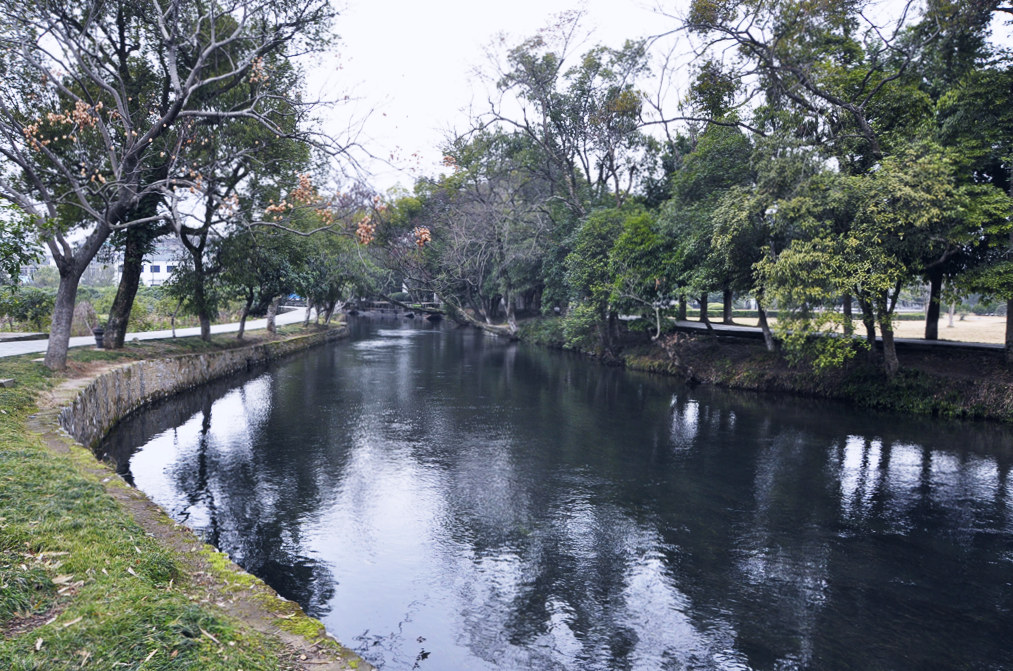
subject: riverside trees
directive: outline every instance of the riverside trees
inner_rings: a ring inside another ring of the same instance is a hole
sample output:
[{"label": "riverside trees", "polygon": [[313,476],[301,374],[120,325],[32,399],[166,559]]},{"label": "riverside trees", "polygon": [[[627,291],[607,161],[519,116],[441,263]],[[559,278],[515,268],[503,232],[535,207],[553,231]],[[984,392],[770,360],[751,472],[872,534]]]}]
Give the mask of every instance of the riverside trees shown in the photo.
[{"label": "riverside trees", "polygon": [[[558,311],[567,315],[567,338],[588,350],[615,351],[619,315],[645,313],[656,337],[687,296],[700,296],[704,316],[708,295],[752,295],[764,324],[767,308],[776,307],[788,351],[832,328],[885,341],[884,370],[892,376],[900,365],[889,341],[900,288],[925,281],[931,289],[928,337],[942,282],[1013,301],[1010,258],[1010,60],[987,40],[989,21],[1001,7],[994,0],[909,2],[885,8],[865,0],[843,2],[695,0],[679,30],[695,42],[694,80],[677,114],[647,95],[653,41],[632,40],[619,47],[583,46],[578,18],[568,14],[549,30],[507,47],[489,78],[489,100],[468,131],[446,143],[446,175],[420,180],[411,194],[354,203],[360,241],[376,239],[370,251],[341,241],[308,247],[312,270],[293,276],[327,310],[352,286],[368,280],[387,293],[436,294],[455,311],[478,323],[515,334],[517,313]],[[160,1],[90,3],[64,11],[48,0],[6,11],[3,100],[5,166],[1,194],[33,215],[31,227],[49,237],[63,276],[58,314],[94,249],[112,231],[170,221],[190,249],[194,267],[263,252],[265,268],[282,245],[268,235],[223,241],[246,225],[265,224],[303,232],[328,226],[318,193],[303,198],[300,177],[314,170],[295,73],[286,59],[302,36],[323,32],[331,14],[325,3],[305,0],[280,7],[252,0],[211,3]],[[242,290],[251,310],[278,286],[223,266],[222,278]],[[834,340],[823,361],[834,362],[855,350],[849,338]],[[361,259],[353,276],[334,259]],[[59,365],[59,337],[53,337],[51,364]],[[196,284],[186,296],[201,303]],[[860,323],[849,311],[857,301]],[[56,36],[37,41],[39,30]]]},{"label": "riverside trees", "polygon": [[[888,7],[864,0],[844,2],[695,0],[680,29],[694,41],[696,78],[678,114],[662,117],[641,88],[649,71],[650,43],[630,42],[620,49],[592,48],[575,57],[578,27],[571,19],[505,50],[487,112],[474,120],[479,131],[455,140],[446,150],[455,173],[418,185],[415,193],[394,204],[404,233],[424,224],[433,244],[411,249],[418,285],[435,288],[483,320],[506,317],[492,308],[507,295],[502,277],[536,297],[536,308],[567,312],[567,338],[585,348],[604,352],[614,348],[617,314],[646,312],[657,332],[682,296],[712,293],[752,295],[764,320],[766,308],[777,307],[781,338],[789,351],[807,348],[811,335],[839,329],[845,338],[823,339],[824,349],[808,353],[819,364],[835,364],[855,352],[855,341],[882,335],[884,373],[894,376],[900,365],[892,340],[894,313],[902,288],[927,281],[936,307],[941,281],[1010,299],[1010,175],[1007,131],[1010,57],[988,41],[989,22],[999,8],[999,2],[912,1]],[[532,240],[522,261],[493,253],[485,241]],[[475,194],[510,193],[510,212]],[[647,131],[654,125],[670,128],[682,117],[679,135],[656,136]],[[538,222],[534,228],[516,227],[523,218]],[[774,348],[774,332],[765,327],[768,346]]]},{"label": "riverside trees", "polygon": [[[896,22],[885,29],[868,18],[869,2],[815,4],[788,0],[776,3],[733,3],[699,0],[693,3],[687,27],[704,38],[708,50],[728,44],[738,53],[734,63],[738,76],[754,77],[764,95],[764,108],[782,110],[782,115],[766,115],[765,119],[791,118],[800,150],[825,162],[804,195],[794,196],[773,212],[781,231],[792,230],[785,249],[771,251],[757,267],[768,288],[776,292],[795,334],[822,329],[835,305],[856,296],[869,334],[877,323],[883,336],[884,364],[888,376],[897,373],[898,362],[892,336],[893,310],[902,287],[920,275],[938,279],[948,263],[959,257],[970,257],[987,232],[1008,222],[1008,204],[988,186],[961,192],[946,157],[932,144],[936,101],[941,91],[984,54],[983,19],[989,13],[986,4],[929,3],[925,8],[908,1]],[[763,132],[777,132],[769,123],[754,123]]]},{"label": "riverside trees", "polygon": [[[264,0],[219,0],[215,2],[186,2],[182,0],[94,1],[71,3],[41,0],[30,3],[15,3],[0,10],[0,39],[5,76],[0,92],[0,195],[30,215],[53,255],[61,275],[45,364],[56,369],[64,367],[77,286],[82,273],[114,230],[155,223],[184,207],[189,191],[202,188],[203,167],[194,155],[194,133],[199,129],[213,129],[240,118],[280,134],[282,130],[269,113],[277,108],[274,93],[250,84],[263,75],[264,59],[313,49],[327,33],[334,9],[325,0],[298,0],[281,4]],[[160,203],[154,211],[143,204],[153,199]]]}]

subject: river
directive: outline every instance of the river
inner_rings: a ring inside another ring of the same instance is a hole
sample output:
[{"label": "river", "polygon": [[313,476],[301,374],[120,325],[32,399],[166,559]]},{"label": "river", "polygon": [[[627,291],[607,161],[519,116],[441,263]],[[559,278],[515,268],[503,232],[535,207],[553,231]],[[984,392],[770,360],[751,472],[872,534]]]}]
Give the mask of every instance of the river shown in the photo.
[{"label": "river", "polygon": [[1013,669],[1013,435],[1008,428],[860,412],[837,404],[688,387],[669,379],[599,366],[583,359],[424,322],[362,319],[352,323],[352,338],[159,404],[123,422],[102,448],[122,474],[166,510],[324,623],[338,639],[384,670],[560,669]]}]

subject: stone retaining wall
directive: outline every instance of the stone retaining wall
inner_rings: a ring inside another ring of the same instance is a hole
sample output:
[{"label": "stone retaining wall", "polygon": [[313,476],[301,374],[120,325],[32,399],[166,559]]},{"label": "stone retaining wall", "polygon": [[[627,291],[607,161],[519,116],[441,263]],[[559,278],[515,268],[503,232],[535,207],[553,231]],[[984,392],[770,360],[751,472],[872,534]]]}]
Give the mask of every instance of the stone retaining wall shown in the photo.
[{"label": "stone retaining wall", "polygon": [[347,326],[308,335],[227,350],[136,362],[116,368],[98,377],[81,392],[75,401],[60,412],[59,419],[61,426],[79,443],[91,449],[125,416],[151,402],[235,373],[348,335]]}]

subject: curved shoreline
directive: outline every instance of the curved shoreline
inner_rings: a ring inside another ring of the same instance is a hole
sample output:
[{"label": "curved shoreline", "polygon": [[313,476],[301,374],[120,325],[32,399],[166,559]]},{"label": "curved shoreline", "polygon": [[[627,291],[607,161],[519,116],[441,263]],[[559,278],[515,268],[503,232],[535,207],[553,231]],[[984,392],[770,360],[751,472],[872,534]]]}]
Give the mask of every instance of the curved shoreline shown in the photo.
[{"label": "curved shoreline", "polygon": [[636,348],[623,357],[623,364],[629,369],[670,375],[692,383],[712,384],[719,387],[763,393],[771,392],[842,401],[863,409],[953,419],[1013,422],[1013,372],[1006,369],[1001,348],[993,350],[912,348],[903,355],[901,370],[893,380],[885,376],[879,363],[870,361],[865,354],[859,354],[840,368],[816,371],[806,363],[791,365],[779,354],[767,352],[760,342],[741,340],[724,340],[706,336],[672,335],[653,345]]},{"label": "curved shoreline", "polygon": [[[194,532],[170,519],[163,509],[115,475],[111,466],[95,459],[93,448],[122,419],[151,403],[225,377],[348,336],[346,325],[323,331],[229,349],[140,360],[101,368],[89,375],[66,380],[51,392],[45,409],[30,417],[27,428],[54,452],[68,454],[87,472],[100,480],[108,495],[119,503],[141,528],[186,565],[196,588],[227,615],[238,620],[263,635],[279,640],[290,651],[296,668],[336,670],[373,668],[331,636],[320,621],[307,616],[296,603],[283,599],[275,590],[231,561],[229,557],[198,538]],[[84,450],[90,459],[76,457]]]},{"label": "curved shoreline", "polygon": [[150,403],[227,376],[349,335],[347,325],[317,333],[255,344],[240,348],[203,353],[178,355],[162,359],[147,359],[116,367],[94,378],[59,415],[60,424],[72,437],[85,447],[92,448],[122,419]]},{"label": "curved shoreline", "polygon": [[[809,363],[790,364],[780,353],[767,352],[756,328],[722,327],[735,331],[750,331],[746,335],[715,332],[711,335],[695,327],[663,334],[657,341],[648,342],[645,335],[634,342],[627,342],[620,355],[609,363],[635,370],[675,377],[692,384],[709,384],[723,388],[764,393],[777,393],[847,402],[857,408],[954,419],[994,421],[1013,424],[1013,369],[1006,366],[1004,350],[1000,346],[913,342],[904,342],[899,373],[892,380],[883,373],[881,363],[871,360],[866,353],[858,353],[841,367],[815,371]],[[540,346],[566,350],[559,317],[530,322],[522,330],[522,340]],[[599,360],[593,353],[571,350]]]}]

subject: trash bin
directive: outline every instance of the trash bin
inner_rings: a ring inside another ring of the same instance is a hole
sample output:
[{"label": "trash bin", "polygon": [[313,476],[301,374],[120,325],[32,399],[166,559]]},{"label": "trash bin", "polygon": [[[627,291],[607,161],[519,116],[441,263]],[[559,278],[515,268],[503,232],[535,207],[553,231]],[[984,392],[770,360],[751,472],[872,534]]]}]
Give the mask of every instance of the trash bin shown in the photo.
[{"label": "trash bin", "polygon": [[97,348],[103,348],[103,344],[104,330],[100,325],[92,329],[95,339]]}]

